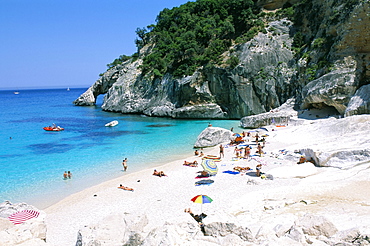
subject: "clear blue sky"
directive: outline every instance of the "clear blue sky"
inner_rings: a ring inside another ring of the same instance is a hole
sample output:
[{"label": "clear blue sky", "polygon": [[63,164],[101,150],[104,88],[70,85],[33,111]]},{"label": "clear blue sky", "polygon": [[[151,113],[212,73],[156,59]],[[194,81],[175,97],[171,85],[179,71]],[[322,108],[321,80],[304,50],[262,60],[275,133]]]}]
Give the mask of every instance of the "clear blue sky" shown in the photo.
[{"label": "clear blue sky", "polygon": [[172,8],[188,2],[188,0],[0,0],[0,89],[79,87],[90,86],[99,78],[99,74],[106,70],[106,64],[110,63],[121,54],[130,55],[136,52],[135,40],[136,36],[135,32],[138,27],[142,28],[155,23],[155,19],[159,12],[165,8]]}]

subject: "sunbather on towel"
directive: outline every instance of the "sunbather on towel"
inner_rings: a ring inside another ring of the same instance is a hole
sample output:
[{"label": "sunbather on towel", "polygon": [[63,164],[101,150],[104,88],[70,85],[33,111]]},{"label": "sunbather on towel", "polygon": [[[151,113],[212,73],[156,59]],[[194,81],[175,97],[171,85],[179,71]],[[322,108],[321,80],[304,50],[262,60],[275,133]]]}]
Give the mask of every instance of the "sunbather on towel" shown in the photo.
[{"label": "sunbather on towel", "polygon": [[198,164],[196,160],[192,162],[184,161],[184,164],[183,165],[187,166],[196,167]]},{"label": "sunbather on towel", "polygon": [[162,177],[163,176],[167,176],[166,173],[165,175],[163,171],[160,171],[154,170],[153,175],[156,176]]},{"label": "sunbather on towel", "polygon": [[134,189],[132,188],[126,187],[121,184],[119,184],[121,185],[117,188],[130,191],[134,191]]},{"label": "sunbather on towel", "polygon": [[249,171],[250,169],[250,167],[243,167],[237,166],[233,168],[235,171],[242,172]]},{"label": "sunbather on towel", "polygon": [[202,171],[201,170],[200,175],[197,176],[197,178],[210,177],[210,174],[206,171]]}]

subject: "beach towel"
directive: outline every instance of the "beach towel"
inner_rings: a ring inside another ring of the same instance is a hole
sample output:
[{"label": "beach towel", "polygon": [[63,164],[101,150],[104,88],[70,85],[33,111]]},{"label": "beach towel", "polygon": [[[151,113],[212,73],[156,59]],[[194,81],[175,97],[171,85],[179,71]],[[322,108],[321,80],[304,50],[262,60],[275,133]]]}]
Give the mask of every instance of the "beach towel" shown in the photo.
[{"label": "beach towel", "polygon": [[214,183],[214,181],[209,179],[207,180],[202,180],[195,182],[196,187],[197,186],[202,185],[209,185],[213,183]]},{"label": "beach towel", "polygon": [[241,173],[239,172],[233,171],[227,170],[229,171],[223,171],[223,173],[226,173],[236,175]]}]

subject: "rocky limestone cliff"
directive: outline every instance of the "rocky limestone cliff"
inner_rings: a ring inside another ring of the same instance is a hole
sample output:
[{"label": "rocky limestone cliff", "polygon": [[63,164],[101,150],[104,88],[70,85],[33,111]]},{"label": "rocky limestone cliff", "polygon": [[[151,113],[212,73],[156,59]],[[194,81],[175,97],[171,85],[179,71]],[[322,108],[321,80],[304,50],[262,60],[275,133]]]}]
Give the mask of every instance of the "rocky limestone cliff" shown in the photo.
[{"label": "rocky limestone cliff", "polygon": [[[240,62],[233,69],[225,65],[200,68],[191,76],[175,78],[170,74],[165,74],[162,78],[142,76],[140,66],[143,57],[150,52],[151,47],[147,46],[141,50],[138,60],[130,60],[109,70],[75,101],[75,105],[93,105],[98,95],[105,94],[102,110],[125,113],[138,113],[150,116],[160,116],[178,118],[204,118],[239,119],[245,116],[264,113],[280,106],[290,98],[295,98],[297,109],[333,107],[342,115],[364,114],[369,113],[367,96],[362,96],[362,103],[355,103],[353,97],[357,98],[361,87],[369,84],[370,69],[370,34],[369,30],[370,18],[369,14],[370,6],[369,1],[351,0],[352,1],[317,0],[308,1],[268,0],[254,1],[266,11],[274,11],[279,8],[295,4],[296,17],[294,23],[286,19],[271,21],[266,24],[265,33],[260,33],[248,42],[230,47],[229,51],[223,54],[225,62],[235,55]],[[293,44],[298,33],[302,34],[303,47],[294,51]]]}]

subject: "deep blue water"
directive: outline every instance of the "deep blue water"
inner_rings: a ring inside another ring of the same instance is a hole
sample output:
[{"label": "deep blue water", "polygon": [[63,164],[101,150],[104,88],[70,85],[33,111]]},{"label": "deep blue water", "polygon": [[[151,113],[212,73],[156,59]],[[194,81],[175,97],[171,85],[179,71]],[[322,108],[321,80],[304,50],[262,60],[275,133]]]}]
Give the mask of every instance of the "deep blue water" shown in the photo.
[{"label": "deep blue water", "polygon": [[[214,126],[237,129],[240,121],[212,120],[178,120],[167,118],[146,117],[139,115],[126,115],[102,111],[100,107],[104,96],[98,98],[97,106],[85,107],[78,107],[71,103],[87,89],[82,89],[72,89],[22,90],[17,96],[11,91],[0,91],[0,170],[0,202],[8,200],[14,203],[19,202],[27,202],[40,208],[44,208],[71,194],[91,186],[127,174],[122,171],[122,158],[128,158],[128,173],[159,165],[192,154],[195,141],[200,132],[206,128],[209,122]],[[41,129],[54,123],[66,129],[61,132],[48,132]],[[69,180],[63,180],[64,170],[73,172],[73,178]],[[113,128],[103,126],[113,120],[118,120],[119,124]]]}]

